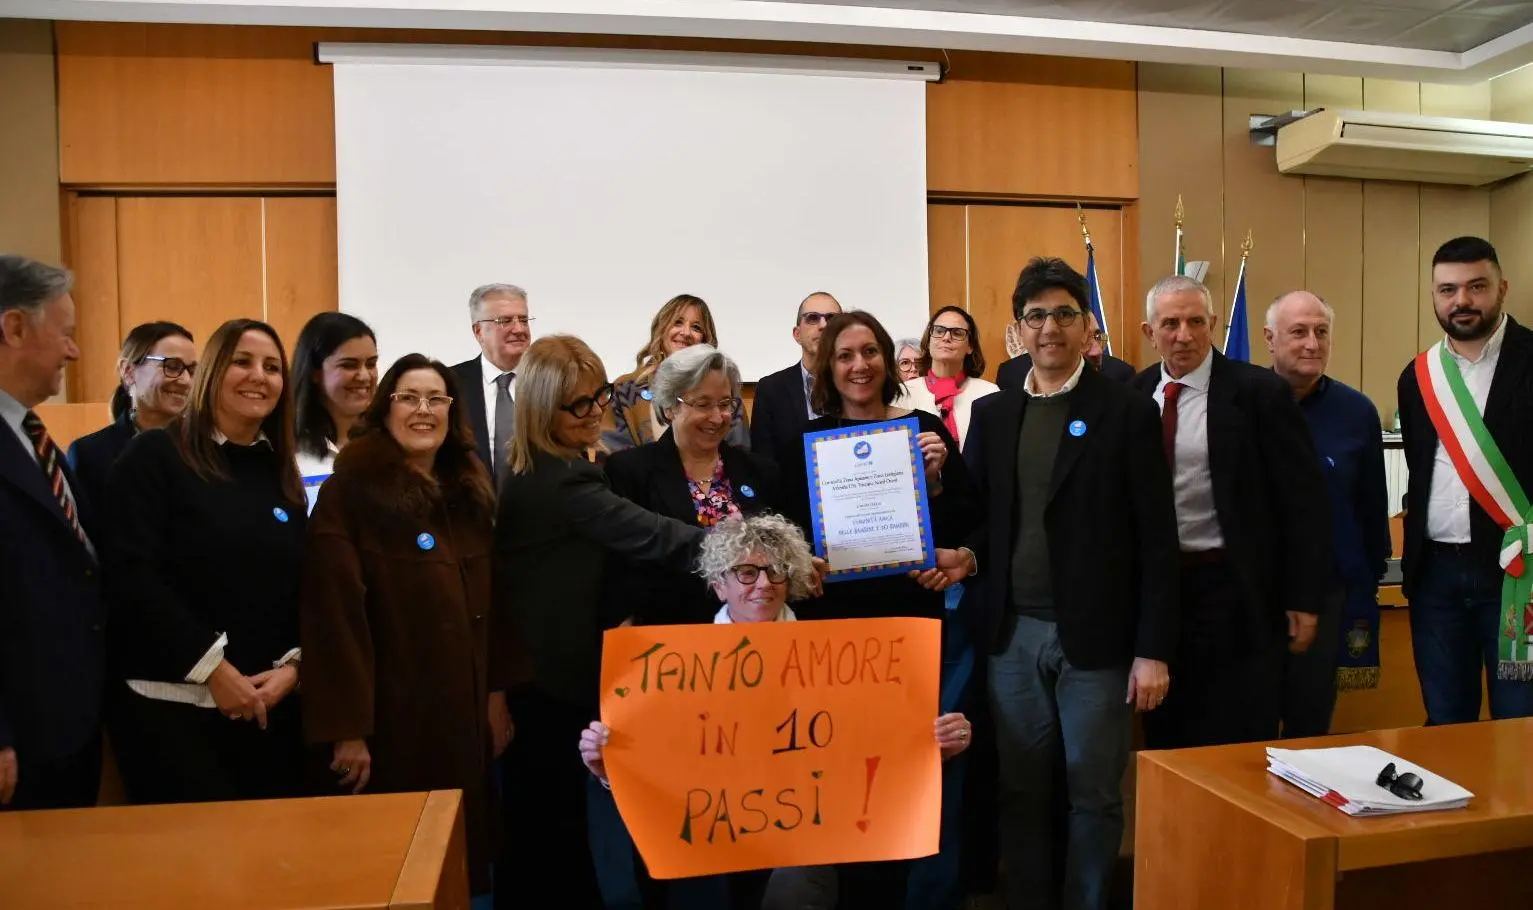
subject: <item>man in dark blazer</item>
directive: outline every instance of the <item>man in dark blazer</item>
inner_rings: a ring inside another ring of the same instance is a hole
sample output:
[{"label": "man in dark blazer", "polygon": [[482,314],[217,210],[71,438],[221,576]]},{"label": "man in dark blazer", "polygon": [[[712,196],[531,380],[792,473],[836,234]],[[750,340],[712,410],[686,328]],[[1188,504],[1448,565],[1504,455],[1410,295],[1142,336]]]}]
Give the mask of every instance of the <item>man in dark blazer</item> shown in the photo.
[{"label": "man in dark blazer", "polygon": [[105,671],[103,609],[92,514],[61,450],[48,435],[33,408],[61,392],[64,367],[80,355],[72,338],[75,319],[68,272],[17,256],[0,256],[0,584],[5,587],[0,599],[0,810],[88,807],[95,804],[99,784],[101,752],[100,723]]},{"label": "man in dark blazer", "polygon": [[800,438],[804,427],[815,415],[808,404],[813,375],[810,371],[822,332],[829,319],[843,311],[837,300],[827,292],[816,291],[800,302],[792,335],[803,351],[800,360],[791,366],[762,378],[756,384],[750,424],[752,451],[771,459],[781,459],[786,447]]},{"label": "man in dark blazer", "polygon": [[[989,507],[987,521],[970,539],[980,573],[966,606],[977,646],[988,654],[987,681],[999,760],[1001,849],[1009,908],[1061,906],[1082,907],[1106,907],[1123,830],[1121,783],[1129,756],[1132,712],[1156,710],[1166,692],[1177,636],[1175,513],[1157,411],[1147,398],[1099,374],[1082,357],[1087,307],[1086,280],[1060,259],[1035,259],[1021,272],[1013,299],[1023,342],[1036,364],[1021,386],[976,401],[964,455]],[[1071,814],[1068,826],[1055,826],[1056,763],[1061,766]],[[1066,854],[1064,882],[1056,882],[1054,855]]]},{"label": "man in dark blazer", "polygon": [[[1403,592],[1409,602],[1415,661],[1429,724],[1470,722],[1480,718],[1482,668],[1487,673],[1490,714],[1495,719],[1533,716],[1533,667],[1526,655],[1501,652],[1507,629],[1527,626],[1528,606],[1502,604],[1504,530],[1466,485],[1455,461],[1445,449],[1413,363],[1406,366],[1398,381],[1398,403],[1409,475],[1403,562]],[[1463,237],[1448,241],[1434,254],[1432,276],[1435,315],[1446,336],[1421,356],[1453,363],[1512,477],[1526,495],[1533,487],[1533,332],[1502,312],[1507,288],[1494,247],[1479,237]],[[1472,438],[1460,440],[1464,451],[1486,451]],[[1525,524],[1526,514],[1513,520]]]},{"label": "man in dark blazer", "polygon": [[[1098,325],[1094,315],[1088,313],[1084,355],[1087,363],[1100,371],[1103,376],[1124,384],[1131,382],[1135,375],[1134,367],[1127,362],[1106,353],[1104,348],[1105,336]],[[997,372],[996,383],[1001,390],[1020,387],[1033,366],[1031,355],[1025,352],[1002,363]]]},{"label": "man in dark blazer", "polygon": [[1136,377],[1133,385],[1161,408],[1163,442],[1170,457],[1180,550],[1180,633],[1172,674],[1175,684],[1163,706],[1145,719],[1146,744],[1153,748],[1172,748],[1273,739],[1278,735],[1285,646],[1296,653],[1309,647],[1330,589],[1328,568],[1331,558],[1330,503],[1310,434],[1288,384],[1270,370],[1229,360],[1211,346],[1217,317],[1206,286],[1186,276],[1171,276],[1150,289],[1143,332],[1162,360]]},{"label": "man in dark blazer", "polygon": [[459,386],[459,393],[464,397],[478,455],[499,484],[514,421],[516,369],[533,339],[526,292],[519,287],[507,284],[488,284],[475,289],[471,294],[468,305],[472,330],[482,355],[451,367]]}]

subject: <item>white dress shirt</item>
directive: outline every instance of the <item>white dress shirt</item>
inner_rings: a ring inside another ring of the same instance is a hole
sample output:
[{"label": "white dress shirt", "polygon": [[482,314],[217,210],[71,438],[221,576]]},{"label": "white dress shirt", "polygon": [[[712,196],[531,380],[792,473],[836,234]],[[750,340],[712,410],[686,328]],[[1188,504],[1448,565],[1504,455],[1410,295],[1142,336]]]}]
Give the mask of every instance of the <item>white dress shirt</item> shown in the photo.
[{"label": "white dress shirt", "polygon": [[[479,360],[481,366],[482,384],[482,393],[484,397],[487,438],[493,445],[496,431],[496,405],[498,390],[496,381],[503,372],[482,354]],[[507,394],[515,401],[514,389],[517,378],[513,376],[507,385]]]},{"label": "white dress shirt", "polygon": [[1083,356],[1079,361],[1075,370],[1060,388],[1051,392],[1041,393],[1036,391],[1035,369],[1031,368],[1025,378],[1023,388],[1027,396],[1035,398],[1045,398],[1054,397],[1068,393],[1076,387],[1084,371],[1086,362]]},{"label": "white dress shirt", "polygon": [[[1435,452],[1426,517],[1426,535],[1429,540],[1445,543],[1462,544],[1470,542],[1470,495],[1439,438]],[[1458,367],[1478,409],[1483,414],[1505,336],[1506,318],[1504,314],[1497,328],[1487,341],[1478,359],[1470,360],[1457,353],[1450,339],[1447,346]]]},{"label": "white dress shirt", "polygon": [[320,487],[334,473],[334,461],[340,450],[334,441],[326,439],[326,453],[320,458],[300,451],[296,456],[297,465],[304,488],[307,504],[307,510],[311,515],[317,501]]},{"label": "white dress shirt", "polygon": [[[733,624],[733,621],[728,611],[728,604],[721,604],[720,609],[715,613],[714,624]],[[775,621],[782,622],[789,622],[796,621],[796,614],[785,604]]]},{"label": "white dress shirt", "polygon": [[1202,363],[1180,379],[1173,379],[1161,363],[1160,381],[1153,397],[1164,412],[1166,383],[1174,381],[1183,384],[1177,402],[1177,427],[1174,447],[1173,484],[1180,548],[1183,552],[1199,552],[1223,548],[1224,543],[1215,504],[1208,450],[1208,395],[1214,356],[1211,348]]}]

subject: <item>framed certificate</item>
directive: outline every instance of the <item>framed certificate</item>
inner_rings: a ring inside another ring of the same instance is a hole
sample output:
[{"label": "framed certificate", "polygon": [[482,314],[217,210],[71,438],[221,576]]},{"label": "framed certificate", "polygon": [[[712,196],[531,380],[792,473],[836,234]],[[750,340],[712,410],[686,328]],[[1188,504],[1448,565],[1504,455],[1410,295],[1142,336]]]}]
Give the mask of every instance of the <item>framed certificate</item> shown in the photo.
[{"label": "framed certificate", "polygon": [[829,563],[826,582],[900,573],[935,566],[935,555],[923,458],[917,439],[920,429],[915,417],[804,434],[814,551]]}]

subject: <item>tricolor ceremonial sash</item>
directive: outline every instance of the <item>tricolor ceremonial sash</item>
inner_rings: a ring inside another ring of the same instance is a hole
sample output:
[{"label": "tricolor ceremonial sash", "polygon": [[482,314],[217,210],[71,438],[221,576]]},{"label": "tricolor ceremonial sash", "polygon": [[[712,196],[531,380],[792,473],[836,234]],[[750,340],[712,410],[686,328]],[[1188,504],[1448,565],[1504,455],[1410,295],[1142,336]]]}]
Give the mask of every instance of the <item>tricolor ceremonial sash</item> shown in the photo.
[{"label": "tricolor ceremonial sash", "polygon": [[1533,552],[1533,510],[1525,493],[1489,431],[1445,340],[1417,356],[1413,368],[1428,414],[1451,461],[1473,500],[1505,531],[1498,561],[1504,572],[1502,591],[1502,613],[1499,631],[1499,678],[1511,680],[1533,680],[1533,664],[1529,652],[1529,637],[1533,627],[1533,572],[1528,571],[1527,556]]}]

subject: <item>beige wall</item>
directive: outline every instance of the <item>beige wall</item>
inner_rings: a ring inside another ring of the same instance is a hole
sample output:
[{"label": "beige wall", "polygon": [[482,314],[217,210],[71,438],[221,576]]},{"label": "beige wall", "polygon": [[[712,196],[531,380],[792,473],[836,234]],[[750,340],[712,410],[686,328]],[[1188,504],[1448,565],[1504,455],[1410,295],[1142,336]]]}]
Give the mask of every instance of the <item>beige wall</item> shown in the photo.
[{"label": "beige wall", "polygon": [[1492,116],[1491,85],[1455,87],[1356,78],[1151,64],[1139,66],[1141,198],[1141,275],[1146,286],[1169,272],[1172,260],[1174,203],[1179,192],[1184,197],[1187,258],[1210,260],[1209,287],[1227,315],[1240,258],[1240,242],[1250,228],[1255,246],[1246,271],[1254,361],[1270,362],[1260,333],[1266,305],[1280,292],[1303,286],[1323,296],[1338,312],[1330,374],[1367,392],[1388,422],[1394,417],[1396,377],[1411,357],[1438,336],[1428,296],[1429,259],[1440,242],[1461,234],[1491,235],[1492,190],[1281,175],[1275,168],[1274,149],[1249,143],[1248,117],[1323,106],[1482,118]]},{"label": "beige wall", "polygon": [[0,135],[7,137],[0,144],[0,252],[18,253],[57,264],[61,260],[60,211],[58,185],[57,126],[52,23],[40,21],[0,19]]},{"label": "beige wall", "polygon": [[[1524,325],[1533,325],[1533,268],[1528,267],[1533,261],[1533,177],[1526,176],[1503,182],[1492,189],[1490,195],[1491,239],[1498,249],[1498,254],[1509,282],[1506,309]],[[1533,68],[1524,68],[1490,81],[1492,119],[1533,124]]]}]

